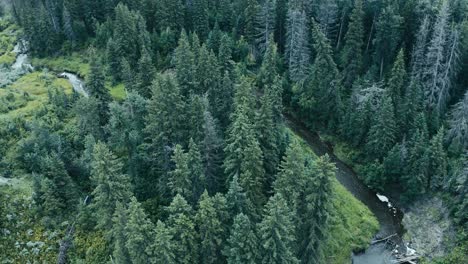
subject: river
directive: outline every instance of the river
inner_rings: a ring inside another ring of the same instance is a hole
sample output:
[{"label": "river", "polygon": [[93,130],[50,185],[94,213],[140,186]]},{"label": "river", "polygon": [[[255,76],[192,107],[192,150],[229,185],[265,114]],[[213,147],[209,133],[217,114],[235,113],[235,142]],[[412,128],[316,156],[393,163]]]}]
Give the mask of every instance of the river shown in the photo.
[{"label": "river", "polygon": [[[11,66],[12,71],[33,71],[34,68],[29,62],[27,51],[27,47],[28,45],[26,41],[20,41],[14,48],[13,52],[17,54],[15,62]],[[68,72],[63,72],[57,75],[57,77],[64,78],[68,79],[74,90],[76,92],[83,95],[83,96],[88,97],[88,94],[85,88],[83,80],[79,78],[76,74]]]},{"label": "river", "polygon": [[406,251],[401,238],[404,232],[404,228],[402,224],[403,214],[398,208],[392,206],[385,196],[378,194],[371,190],[360,180],[355,172],[346,164],[335,156],[332,149],[329,145],[322,141],[317,133],[309,131],[300,121],[290,116],[286,116],[286,121],[289,127],[303,139],[311,148],[319,156],[327,154],[337,167],[337,171],[336,176],[338,181],[350,192],[370,209],[376,217],[380,225],[380,229],[375,236],[375,240],[377,240],[391,236],[391,238],[383,242],[371,245],[365,252],[361,253],[353,254],[352,261],[353,264],[385,264],[392,263],[394,259],[392,252],[394,246],[390,246],[386,243],[393,245],[397,245],[400,250]]}]

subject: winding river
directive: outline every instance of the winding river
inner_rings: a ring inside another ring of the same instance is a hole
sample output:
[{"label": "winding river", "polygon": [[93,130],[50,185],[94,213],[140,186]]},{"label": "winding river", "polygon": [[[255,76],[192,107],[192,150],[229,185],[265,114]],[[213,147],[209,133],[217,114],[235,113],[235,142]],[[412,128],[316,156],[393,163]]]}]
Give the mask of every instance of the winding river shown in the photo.
[{"label": "winding river", "polygon": [[[17,54],[15,62],[11,65],[11,69],[16,71],[21,70],[31,71],[35,68],[29,63],[27,51],[27,47],[28,45],[26,41],[19,41],[16,45],[12,51]],[[88,98],[88,94],[84,86],[84,82],[76,74],[68,72],[63,72],[57,75],[59,78],[64,78],[68,79],[74,90],[76,92]]]},{"label": "winding river", "polygon": [[368,188],[357,176],[353,169],[335,156],[331,147],[321,140],[318,134],[310,131],[305,127],[303,123],[288,114],[285,119],[289,127],[302,138],[303,138],[315,153],[320,156],[327,154],[337,167],[337,171],[336,176],[338,181],[350,192],[370,209],[376,217],[380,225],[380,230],[375,236],[376,241],[385,238],[390,237],[390,239],[381,242],[372,244],[364,253],[353,254],[352,259],[352,264],[385,264],[392,263],[395,259],[392,253],[393,247],[390,247],[387,243],[398,246],[399,251],[406,251],[406,247],[403,244],[401,238],[404,232],[404,228],[402,224],[403,214],[398,208],[393,207],[385,196],[376,193]]}]

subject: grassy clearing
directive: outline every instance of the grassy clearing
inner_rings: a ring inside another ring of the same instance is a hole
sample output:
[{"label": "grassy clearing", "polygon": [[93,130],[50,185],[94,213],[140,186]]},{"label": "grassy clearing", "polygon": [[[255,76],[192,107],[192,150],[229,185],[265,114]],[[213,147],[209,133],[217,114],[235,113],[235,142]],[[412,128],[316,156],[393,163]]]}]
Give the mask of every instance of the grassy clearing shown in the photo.
[{"label": "grassy clearing", "polygon": [[122,83],[115,86],[111,86],[110,84],[106,85],[110,91],[111,96],[115,99],[115,100],[120,101],[124,100],[126,97],[126,93],[124,85]]},{"label": "grassy clearing", "polygon": [[86,77],[89,72],[89,65],[86,57],[84,52],[75,52],[70,55],[54,57],[40,58],[33,58],[32,63],[35,67],[52,69],[50,70],[57,72],[61,72],[65,71],[75,73],[82,77]]},{"label": "grassy clearing", "polygon": [[8,111],[0,112],[0,118],[29,117],[40,107],[45,103],[48,98],[47,91],[48,93],[48,87],[58,87],[64,89],[66,93],[72,93],[72,87],[67,80],[58,78],[53,73],[37,72],[33,72],[23,76],[14,83],[4,88],[0,89],[0,100],[3,102],[8,102]]},{"label": "grassy clearing", "polygon": [[[326,263],[349,263],[352,251],[356,251],[367,248],[374,234],[378,231],[379,227],[378,221],[369,209],[349,192],[334,178],[332,181],[333,194],[332,201],[333,213],[330,219],[328,230],[329,237],[323,246]],[[302,139],[289,130],[289,133],[300,142],[304,152],[315,157],[317,157]]]}]

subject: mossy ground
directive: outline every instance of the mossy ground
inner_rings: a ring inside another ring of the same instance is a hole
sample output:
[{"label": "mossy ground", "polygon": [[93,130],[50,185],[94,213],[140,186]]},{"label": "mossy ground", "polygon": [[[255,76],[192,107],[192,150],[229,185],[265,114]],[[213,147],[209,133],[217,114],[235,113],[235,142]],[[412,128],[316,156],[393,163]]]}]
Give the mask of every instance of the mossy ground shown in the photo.
[{"label": "mossy ground", "polygon": [[55,72],[61,72],[65,71],[75,73],[82,77],[86,77],[89,72],[89,64],[86,57],[85,52],[74,52],[70,55],[58,56],[54,57],[40,58],[35,57],[32,59],[32,63],[35,67],[42,68],[47,68]]},{"label": "mossy ground", "polygon": [[19,29],[16,25],[12,24],[9,20],[0,18],[0,66],[6,65],[10,65],[14,62],[16,58],[16,54],[12,52],[16,43],[16,36]]},{"label": "mossy ground", "polygon": [[[67,80],[58,78],[53,73],[39,72],[33,72],[23,76],[12,84],[4,88],[0,89],[0,100],[10,103],[10,107],[9,111],[0,111],[0,118],[6,118],[23,117],[27,118],[31,117],[34,112],[48,100],[48,87],[55,87],[63,89],[68,93],[72,93],[72,87]],[[13,100],[9,99],[13,96]]]},{"label": "mossy ground", "polygon": [[[324,255],[326,259],[326,263],[334,263],[338,264],[350,262],[351,254],[352,251],[358,251],[367,247],[374,235],[379,229],[378,221],[372,213],[363,203],[358,200],[335,179],[332,182],[333,193],[332,200],[332,208],[333,208],[328,227],[328,238],[323,245]],[[300,142],[304,152],[315,157],[317,157],[308,146],[300,137],[289,131],[290,134]]]}]

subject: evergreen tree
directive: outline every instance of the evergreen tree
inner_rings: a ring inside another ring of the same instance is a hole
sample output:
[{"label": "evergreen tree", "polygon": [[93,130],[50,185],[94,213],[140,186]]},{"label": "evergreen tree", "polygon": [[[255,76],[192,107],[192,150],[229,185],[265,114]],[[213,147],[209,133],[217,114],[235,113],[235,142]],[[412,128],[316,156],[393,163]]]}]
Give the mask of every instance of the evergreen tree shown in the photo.
[{"label": "evergreen tree", "polygon": [[391,1],[384,1],[384,7],[382,11],[379,16],[378,20],[376,24],[376,35],[374,41],[375,48],[374,55],[374,65],[376,68],[376,72],[379,73],[380,79],[383,77],[384,71],[389,64],[391,60],[394,56],[396,49],[401,37],[401,32],[402,18],[399,14],[395,3]]},{"label": "evergreen tree", "polygon": [[198,261],[198,247],[197,234],[195,229],[195,225],[193,217],[193,210],[184,198],[178,193],[167,208],[167,212],[169,216],[167,220],[167,226],[174,245],[173,248],[175,263],[182,263],[186,264],[195,263]]},{"label": "evergreen tree", "polygon": [[247,197],[242,187],[239,183],[238,175],[234,175],[230,184],[228,191],[226,195],[227,204],[227,208],[230,215],[233,216],[237,215],[241,213],[247,215],[251,214],[252,206],[251,202]]},{"label": "evergreen tree", "polygon": [[308,72],[307,72],[310,61],[310,53],[308,39],[309,41],[306,13],[298,2],[301,1],[290,1],[288,6],[286,30],[287,36],[285,47],[286,48],[285,57],[289,70],[289,75],[290,79],[296,82],[302,82],[306,77]]},{"label": "evergreen tree", "polygon": [[232,122],[229,132],[225,149],[226,156],[224,163],[225,171],[231,180],[234,175],[238,174],[241,185],[246,191],[248,197],[257,207],[261,206],[264,201],[263,190],[264,179],[263,156],[253,125],[252,109],[253,105],[252,98],[252,88],[250,83],[243,78],[237,89],[235,101],[235,109],[231,116]]},{"label": "evergreen tree", "polygon": [[230,73],[233,69],[232,52],[232,39],[227,34],[223,34],[221,38],[221,41],[218,54],[218,59],[221,73],[226,74],[226,72]]},{"label": "evergreen tree", "polygon": [[257,81],[260,87],[263,88],[267,86],[271,86],[275,85],[278,80],[279,70],[278,66],[280,62],[279,55],[277,50],[277,46],[273,39],[273,35],[268,36],[270,39],[267,46],[266,45],[262,63],[257,76]]},{"label": "evergreen tree", "polygon": [[[86,81],[85,86],[90,96],[95,98],[97,100],[98,104],[99,122],[100,126],[106,125],[109,115],[109,108],[108,104],[112,101],[112,99],[109,92],[105,86],[105,78],[103,72],[103,67],[101,63],[99,58],[97,59],[93,59],[90,64],[90,72]],[[90,57],[95,58],[95,51],[91,51]]]},{"label": "evergreen tree", "polygon": [[257,22],[257,17],[260,10],[260,6],[257,0],[245,0],[245,9],[242,10],[242,16],[241,18],[242,28],[241,32],[245,39],[249,44],[254,44],[256,39],[257,31],[257,26],[256,28]]},{"label": "evergreen tree", "polygon": [[[404,180],[405,192],[402,199],[410,200],[424,192],[427,185],[428,170],[428,166],[429,160],[427,148],[428,144],[427,133],[427,127],[417,128],[414,132],[410,142],[409,153],[409,160],[405,172],[403,179]],[[425,120],[419,120],[419,122],[424,123],[423,125],[425,126]]]},{"label": "evergreen tree", "polygon": [[218,212],[216,210],[213,198],[209,197],[208,193],[205,191],[202,195],[199,202],[199,208],[196,215],[196,220],[198,229],[198,233],[200,237],[201,242],[200,255],[200,263],[216,263],[220,262],[223,258],[221,254],[221,250],[223,242],[223,237],[224,229],[222,225],[222,220],[218,216]]},{"label": "evergreen tree", "polygon": [[413,48],[411,60],[411,83],[418,83],[422,81],[423,73],[425,66],[425,57],[427,45],[429,34],[429,28],[430,24],[429,17],[426,15],[423,19],[420,26],[416,36],[416,41]]},{"label": "evergreen tree", "polygon": [[344,67],[343,78],[343,82],[344,86],[348,88],[352,86],[357,77],[360,73],[362,69],[362,52],[364,37],[364,27],[363,18],[364,20],[363,1],[361,0],[354,1],[354,6],[353,10],[351,14],[348,30],[345,36],[345,44],[341,54],[341,63]]},{"label": "evergreen tree", "polygon": [[209,17],[208,10],[208,1],[206,0],[194,0],[192,4],[193,11],[192,15],[193,23],[193,27],[195,31],[202,40],[204,40],[207,38],[209,31],[209,25],[208,21]]},{"label": "evergreen tree", "polygon": [[174,52],[173,62],[175,69],[177,80],[181,88],[181,95],[186,96],[194,89],[195,75],[195,57],[191,49],[189,40],[187,35],[185,31],[182,31],[181,35],[178,42],[178,45]]},{"label": "evergreen tree", "polygon": [[264,54],[265,52],[271,44],[271,41],[273,41],[272,37],[275,31],[276,21],[276,0],[265,0],[259,9],[259,12],[257,16],[257,30],[256,37],[257,35],[256,43],[258,47],[261,54]]},{"label": "evergreen tree", "polygon": [[180,89],[173,75],[169,74],[158,75],[153,84],[152,91],[152,97],[148,104],[148,114],[146,118],[146,126],[145,131],[147,139],[146,151],[150,165],[151,173],[158,178],[159,194],[166,195],[169,190],[167,190],[167,179],[166,174],[170,169],[171,162],[170,157],[172,156],[170,147],[178,143],[185,143],[184,139],[185,131],[185,104],[180,93]]},{"label": "evergreen tree", "polygon": [[298,215],[301,218],[303,234],[301,251],[301,258],[304,263],[318,263],[324,258],[323,251],[321,244],[326,237],[327,224],[331,209],[332,186],[331,181],[335,176],[335,167],[330,161],[328,154],[316,160],[308,174],[305,178],[304,198],[299,200],[303,203],[299,206]]},{"label": "evergreen tree", "polygon": [[155,231],[155,238],[153,243],[147,251],[150,256],[150,263],[162,263],[171,264],[182,263],[176,261],[176,256],[174,248],[175,244],[173,243],[171,231],[164,223],[158,220]]},{"label": "evergreen tree", "polygon": [[223,145],[224,143],[217,126],[216,122],[209,111],[205,108],[204,117],[204,123],[203,127],[204,131],[204,138],[202,144],[203,173],[205,177],[205,182],[208,193],[215,193],[221,190],[225,183],[224,174],[222,167],[223,158],[224,154],[223,149]]},{"label": "evergreen tree", "polygon": [[150,257],[148,250],[152,244],[154,226],[148,218],[146,214],[141,207],[140,203],[136,199],[135,197],[132,197],[129,204],[127,212],[128,220],[125,229],[127,235],[125,244],[128,250],[129,255],[133,263],[146,263]]},{"label": "evergreen tree", "polygon": [[221,85],[210,87],[208,91],[208,97],[210,104],[211,113],[213,113],[213,117],[218,120],[222,131],[225,131],[228,126],[229,122],[229,116],[231,116],[234,93],[234,87],[233,80],[229,77],[229,73],[225,72],[222,80],[220,84]]},{"label": "evergreen tree", "polygon": [[168,186],[171,191],[171,194],[174,195],[179,194],[186,198],[186,199],[191,200],[193,195],[192,190],[192,182],[191,175],[189,167],[189,158],[187,153],[185,153],[181,146],[178,143],[175,147],[173,155],[172,160],[175,165],[175,169],[170,173],[170,178],[168,182]]},{"label": "evergreen tree", "polygon": [[449,129],[447,135],[451,143],[451,148],[457,152],[464,151],[462,150],[468,148],[468,91],[467,91],[461,101],[456,104],[452,109],[449,121]]},{"label": "evergreen tree", "polygon": [[189,144],[189,149],[187,155],[189,173],[189,177],[192,183],[192,193],[193,205],[198,200],[203,191],[207,187],[202,160],[201,154],[198,146],[193,139],[190,139]]},{"label": "evergreen tree", "polygon": [[292,223],[293,215],[281,194],[276,194],[270,198],[265,208],[265,214],[262,221],[258,226],[260,238],[261,252],[261,263],[268,263],[272,264],[299,263],[299,262],[294,255],[294,251],[293,244],[295,240],[294,233],[294,228]]},{"label": "evergreen tree", "polygon": [[195,95],[190,96],[189,107],[187,115],[188,117],[187,123],[189,137],[194,140],[195,143],[199,144],[203,140],[204,136],[204,131],[203,127],[204,121],[204,113],[206,109],[207,105],[206,98],[199,95],[193,94]]},{"label": "evergreen tree", "polygon": [[213,51],[208,51],[208,50],[205,44],[203,44],[199,51],[196,69],[195,70],[195,78],[196,86],[194,92],[198,94],[205,94],[209,89],[218,90],[217,86],[220,84],[221,76],[218,69],[219,69],[217,59]]},{"label": "evergreen tree", "polygon": [[263,95],[261,99],[261,105],[260,109],[256,118],[256,130],[258,134],[258,139],[263,155],[263,163],[265,171],[266,185],[267,192],[274,180],[274,176],[276,175],[276,170],[279,163],[280,156],[279,149],[279,135],[280,133],[276,123],[275,123],[273,110],[273,99],[269,92]]},{"label": "evergreen tree", "polygon": [[391,97],[386,93],[383,98],[381,104],[380,110],[377,115],[376,114],[369,132],[366,147],[369,152],[369,156],[381,159],[383,158],[396,142],[397,128],[395,119],[394,110]]},{"label": "evergreen tree", "polygon": [[178,32],[183,28],[184,24],[184,16],[185,10],[183,1],[179,0],[162,0],[158,2],[158,7],[156,15],[160,20],[158,25],[160,29],[170,28]]},{"label": "evergreen tree", "polygon": [[316,52],[316,56],[311,71],[311,78],[306,86],[295,86],[298,88],[303,88],[294,91],[299,98],[299,103],[306,113],[313,110],[319,122],[323,122],[332,127],[337,125],[342,109],[340,92],[340,85],[338,82],[338,71],[336,65],[333,60],[332,50],[330,45],[323,32],[319,29],[317,24],[313,22],[312,32],[314,37],[314,48]]},{"label": "evergreen tree", "polygon": [[436,189],[442,186],[446,180],[447,176],[447,155],[444,147],[443,142],[445,131],[443,125],[430,141],[430,145],[428,150],[429,160],[428,168],[429,174],[427,186],[428,189]]},{"label": "evergreen tree", "polygon": [[128,221],[128,217],[126,209],[122,203],[117,202],[113,219],[112,232],[112,238],[114,246],[113,253],[113,259],[115,263],[124,264],[131,263],[131,259],[127,248],[125,244],[127,240],[127,235],[125,231],[126,226]]},{"label": "evergreen tree", "polygon": [[108,231],[112,226],[112,218],[115,212],[116,202],[126,203],[129,202],[132,195],[130,182],[128,178],[125,174],[122,174],[122,165],[116,157],[108,148],[105,144],[98,142],[94,148],[91,175],[91,179],[95,187],[92,193],[93,198],[91,206],[93,210],[93,214],[97,222],[96,228]]},{"label": "evergreen tree", "polygon": [[76,208],[77,195],[76,191],[76,187],[66,170],[63,162],[55,152],[42,159],[40,170],[43,177],[40,183],[40,190],[37,194],[40,198],[43,214],[43,216],[50,218],[52,220],[58,220],[62,219]]},{"label": "evergreen tree", "polygon": [[390,74],[390,78],[388,80],[386,89],[392,99],[394,105],[395,113],[396,120],[400,129],[403,125],[405,113],[403,111],[402,98],[405,91],[406,78],[406,74],[404,58],[404,51],[400,50],[397,57]]},{"label": "evergreen tree", "polygon": [[230,237],[227,240],[227,244],[223,252],[223,254],[227,256],[227,264],[235,264],[240,263],[251,264],[258,263],[259,259],[258,240],[251,222],[248,217],[244,213],[239,213],[234,219],[233,225],[232,225]]},{"label": "evergreen tree", "polygon": [[288,206],[291,210],[295,210],[298,204],[298,200],[303,188],[304,179],[305,163],[306,160],[302,152],[302,148],[297,140],[291,142],[287,149],[280,166],[278,174],[274,183],[274,189],[276,194],[281,194],[283,198],[286,202]]},{"label": "evergreen tree", "polygon": [[155,70],[151,57],[148,51],[145,47],[143,47],[141,52],[141,56],[138,62],[138,74],[137,78],[138,86],[138,92],[143,96],[148,98],[151,94],[151,86],[153,79],[154,81]]}]

